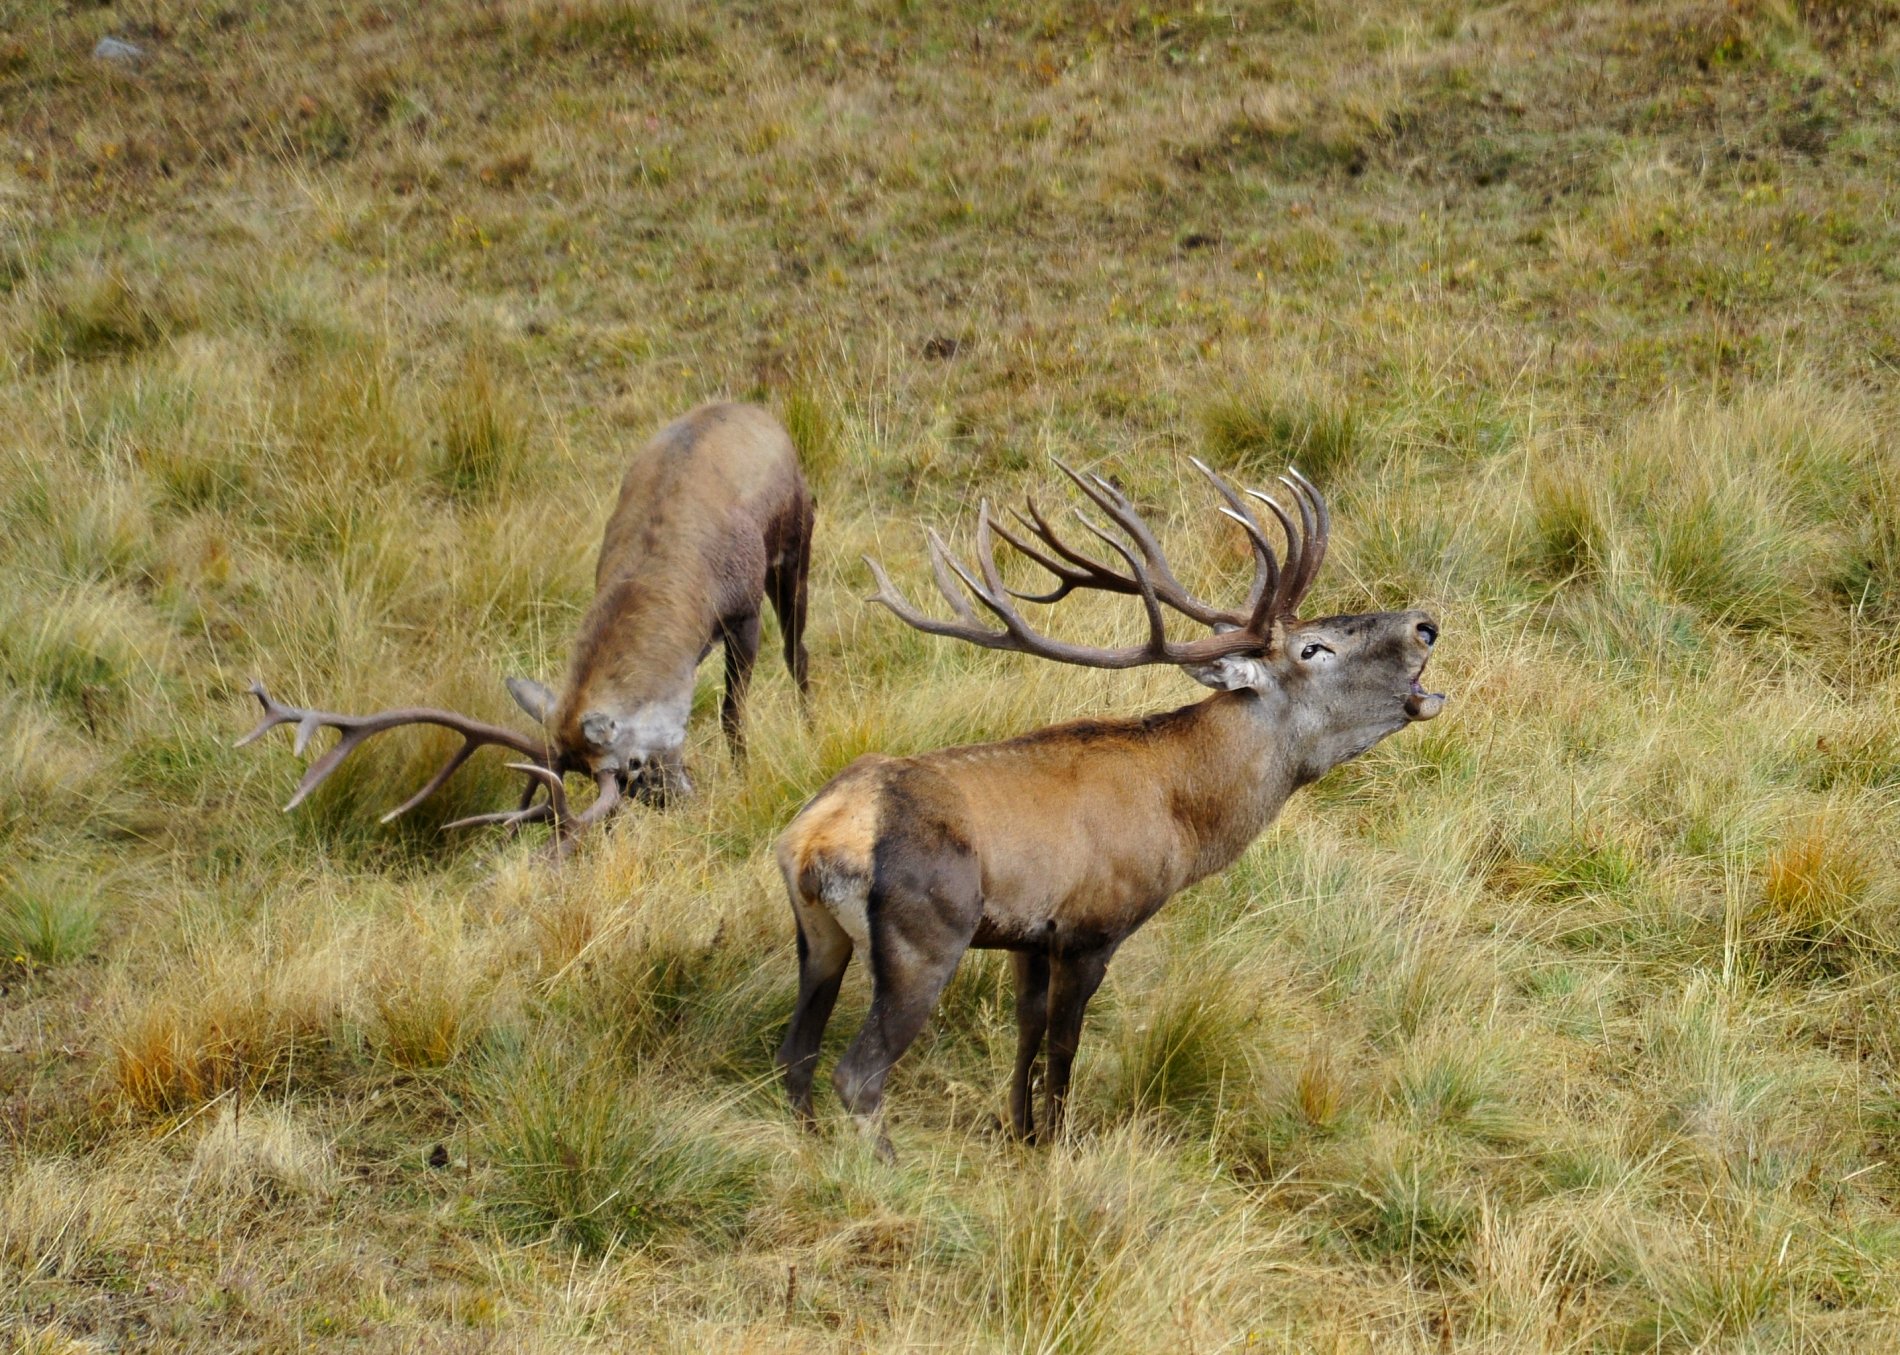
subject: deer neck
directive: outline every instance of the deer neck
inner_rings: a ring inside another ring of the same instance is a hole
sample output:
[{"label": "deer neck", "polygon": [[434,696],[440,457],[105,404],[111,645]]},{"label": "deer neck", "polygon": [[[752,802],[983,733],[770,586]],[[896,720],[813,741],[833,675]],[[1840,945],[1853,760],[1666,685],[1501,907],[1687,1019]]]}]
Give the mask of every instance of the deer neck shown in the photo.
[{"label": "deer neck", "polygon": [[1219,693],[1191,708],[1194,718],[1185,724],[1174,803],[1175,816],[1194,845],[1191,877],[1197,879],[1230,865],[1273,820],[1287,799],[1305,781],[1289,700],[1283,693],[1246,690]]},{"label": "deer neck", "polygon": [[593,707],[619,710],[629,701],[652,700],[685,683],[690,689],[691,675],[712,633],[713,617],[702,588],[635,577],[612,580],[602,587],[583,622],[576,644],[563,706],[571,715]]}]

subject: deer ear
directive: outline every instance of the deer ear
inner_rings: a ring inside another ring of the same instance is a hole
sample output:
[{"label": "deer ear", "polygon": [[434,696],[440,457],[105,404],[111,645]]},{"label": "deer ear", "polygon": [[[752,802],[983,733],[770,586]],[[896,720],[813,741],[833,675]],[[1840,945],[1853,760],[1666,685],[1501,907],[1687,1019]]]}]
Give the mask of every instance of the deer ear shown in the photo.
[{"label": "deer ear", "polygon": [[543,684],[532,679],[511,677],[506,680],[506,686],[520,707],[535,720],[543,725],[547,724],[556,703],[555,694]]},{"label": "deer ear", "polygon": [[1243,656],[1228,656],[1203,664],[1185,665],[1183,671],[1202,685],[1218,690],[1260,689],[1268,685],[1270,679],[1267,667],[1260,659]]},{"label": "deer ear", "polygon": [[584,714],[581,723],[582,733],[587,742],[598,748],[611,748],[618,729],[618,721],[613,717],[603,712],[595,711]]}]

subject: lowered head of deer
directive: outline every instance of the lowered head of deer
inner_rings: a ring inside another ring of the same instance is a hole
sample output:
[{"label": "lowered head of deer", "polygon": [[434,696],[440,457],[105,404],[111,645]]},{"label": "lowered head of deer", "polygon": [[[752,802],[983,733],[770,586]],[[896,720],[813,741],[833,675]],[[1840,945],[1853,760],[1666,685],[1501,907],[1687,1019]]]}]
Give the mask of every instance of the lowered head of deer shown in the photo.
[{"label": "lowered head of deer", "polygon": [[[568,677],[560,694],[532,678],[507,678],[508,689],[522,709],[547,729],[552,754],[563,771],[593,776],[611,772],[634,786],[687,790],[683,756],[698,664],[707,647],[707,627],[638,581],[627,579],[602,590],[584,620]],[[613,649],[612,641],[623,637],[640,641]]]},{"label": "lowered head of deer", "polygon": [[[833,1077],[845,1105],[888,1153],[878,1122],[887,1072],[917,1034],[968,946],[1013,951],[1020,1043],[1009,1095],[1012,1128],[1026,1139],[1036,1132],[1028,1098],[1033,1071],[1047,1038],[1046,1127],[1058,1132],[1084,1010],[1117,947],[1176,892],[1233,862],[1300,787],[1411,723],[1436,717],[1446,700],[1420,683],[1439,629],[1422,610],[1301,618],[1297,611],[1318,573],[1328,544],[1329,514],[1320,493],[1295,471],[1281,481],[1293,506],[1248,490],[1277,522],[1287,544],[1282,556],[1241,493],[1200,465],[1253,546],[1253,583],[1240,607],[1215,606],[1186,591],[1137,508],[1108,480],[1063,469],[1120,533],[1080,520],[1120,558],[1114,564],[1074,548],[1057,533],[1032,500],[1015,530],[978,511],[976,569],[951,556],[934,532],[928,536],[934,579],[956,619],[939,619],[913,608],[874,561],[875,599],[919,631],[1089,668],[1173,665],[1217,694],[1188,707],[1132,719],[1082,719],[993,744],[855,761],[813,798],[780,839],[778,855],[799,934],[800,995],[778,1057],[794,1109],[808,1123],[818,1043],[852,952],[867,950],[873,980],[869,1015]],[[1147,619],[1146,641],[1115,648],[1055,639],[1023,618],[1016,600],[1050,604],[1083,589],[1138,597]],[[1056,580],[1046,593],[1019,592],[1005,583],[994,554],[997,535]],[[1209,629],[1195,639],[1168,636],[1164,608]]]}]

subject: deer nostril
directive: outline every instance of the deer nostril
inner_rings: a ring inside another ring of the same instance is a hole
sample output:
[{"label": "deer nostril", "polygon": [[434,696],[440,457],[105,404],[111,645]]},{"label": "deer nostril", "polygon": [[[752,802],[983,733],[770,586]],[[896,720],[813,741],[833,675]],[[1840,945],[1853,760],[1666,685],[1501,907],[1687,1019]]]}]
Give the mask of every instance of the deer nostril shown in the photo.
[{"label": "deer nostril", "polygon": [[1438,628],[1430,622],[1420,622],[1415,629],[1419,637],[1429,647],[1435,644],[1438,634]]}]

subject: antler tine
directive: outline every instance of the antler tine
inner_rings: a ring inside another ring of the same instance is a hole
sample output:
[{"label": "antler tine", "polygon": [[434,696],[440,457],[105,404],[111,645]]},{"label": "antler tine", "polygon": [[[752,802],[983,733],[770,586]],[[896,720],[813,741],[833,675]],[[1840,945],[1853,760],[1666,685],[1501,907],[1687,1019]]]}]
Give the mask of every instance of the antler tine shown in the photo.
[{"label": "antler tine", "polygon": [[262,721],[248,733],[233,743],[232,747],[244,747],[254,742],[275,727],[300,720],[304,713],[300,710],[283,706],[271,697],[261,680],[253,679],[249,684],[247,690],[260,701],[264,714]]},{"label": "antler tine", "polygon": [[1299,484],[1283,474],[1276,479],[1291,492],[1300,519],[1302,535],[1299,563],[1289,584],[1285,610],[1290,612],[1297,608],[1316,575],[1317,560],[1314,545],[1316,537],[1317,520],[1306,492]]},{"label": "antler tine", "polygon": [[1297,578],[1302,558],[1302,537],[1286,510],[1275,499],[1261,491],[1249,488],[1244,493],[1266,506],[1281,526],[1287,545],[1287,556],[1275,581],[1272,596],[1274,600],[1273,610],[1275,614],[1288,614],[1297,600],[1293,594],[1293,583]]},{"label": "antler tine", "polygon": [[554,818],[554,810],[551,803],[544,801],[524,808],[486,813],[461,818],[443,825],[443,831],[493,824],[501,825],[511,830],[528,823],[547,821]]},{"label": "antler tine", "polygon": [[896,587],[878,561],[868,555],[861,557],[872,572],[878,587],[866,600],[885,606],[907,624],[929,633],[967,639],[980,644],[995,638],[974,623],[974,613],[970,612],[971,624],[965,625],[937,620],[917,610]]},{"label": "antler tine", "polygon": [[1250,617],[1257,617],[1263,601],[1277,593],[1281,567],[1275,554],[1241,495],[1223,478],[1197,457],[1190,456],[1190,461],[1216,489],[1228,506],[1229,514],[1246,529],[1254,558],[1254,573],[1247,600],[1247,610]]},{"label": "antler tine", "polygon": [[[1273,620],[1279,613],[1279,575],[1276,568],[1269,583],[1256,589],[1250,596],[1252,608],[1244,630],[1259,635],[1265,635]],[[1252,516],[1223,507],[1220,511],[1241,525],[1246,532],[1259,559],[1272,561],[1271,545]]]},{"label": "antler tine", "polygon": [[562,777],[550,768],[536,763],[508,763],[508,769],[519,771],[544,785],[549,797],[548,801],[557,824],[564,825],[572,820]]},{"label": "antler tine", "polygon": [[1328,548],[1330,533],[1330,515],[1324,497],[1310,480],[1294,466],[1288,465],[1289,475],[1296,481],[1312,504],[1315,518],[1314,534],[1308,543],[1308,550],[1312,557],[1307,576],[1307,588],[1317,578]]},{"label": "antler tine", "polygon": [[[1108,591],[1123,591],[1125,581],[1104,567],[1086,569],[1075,569],[1026,542],[1001,521],[992,523],[993,530],[1017,551],[1057,578],[1057,587],[1046,593],[1036,594],[1013,588],[1007,590],[1018,599],[1046,604],[1058,601],[1079,587],[1095,586]],[[1032,534],[1039,534],[1039,529],[1019,510],[1012,508],[1010,514]],[[1032,500],[1030,507],[1032,512],[1037,511]]]},{"label": "antler tine", "polygon": [[[1149,580],[1148,585],[1162,602],[1194,620],[1206,625],[1239,624],[1241,615],[1218,608],[1190,594],[1174,575],[1159,542],[1126,495],[1105,478],[1097,474],[1083,475],[1057,459],[1055,464],[1135,542],[1141,553]],[[1116,550],[1127,558],[1134,570],[1133,557],[1116,545]]]},{"label": "antler tine", "polygon": [[1061,557],[1059,561],[1024,543],[1000,523],[995,524],[996,530],[1013,546],[1061,581],[1057,588],[1046,594],[1030,594],[1011,589],[1012,594],[1026,601],[1053,603],[1079,588],[1091,588],[1114,593],[1134,594],[1139,588],[1132,578],[1121,575],[1108,566],[1077,550],[1061,539],[1046,519],[1032,496],[1027,499],[1028,519],[1018,510],[1010,510],[1020,523]]},{"label": "antler tine", "polygon": [[482,744],[465,736],[463,745],[450,756],[422,788],[402,804],[382,815],[379,822],[386,824],[405,814],[437,791]]},{"label": "antler tine", "polygon": [[[972,595],[997,617],[1012,635],[1033,635],[1020,615],[1007,603],[1008,590],[1002,583],[994,558],[994,549],[990,531],[987,499],[980,502],[977,533],[978,561],[984,577],[980,582],[956,556],[946,554],[944,558]],[[966,603],[961,610],[973,623],[976,619]]]},{"label": "antler tine", "polygon": [[939,590],[960,618],[972,625],[979,624],[978,618],[961,592],[952,581],[951,570],[956,568],[956,563],[938,533],[933,528],[927,531],[928,553],[934,580]]},{"label": "antler tine", "polygon": [[594,803],[573,820],[576,827],[583,829],[611,815],[620,804],[622,797],[621,779],[613,769],[596,773],[595,778],[599,793]]},{"label": "antler tine", "polygon": [[1165,629],[1165,620],[1160,609],[1160,600],[1151,579],[1128,548],[1076,509],[1074,514],[1082,524],[1124,558],[1139,586],[1150,631],[1149,652],[1158,656],[1166,653],[1169,645]]},{"label": "antler tine", "polygon": [[[309,765],[294,794],[284,806],[284,813],[293,810],[337,770],[350,753],[376,731],[360,727],[345,731],[334,746]],[[298,725],[298,733],[293,750],[300,754],[307,746],[314,722],[307,715]]]}]

